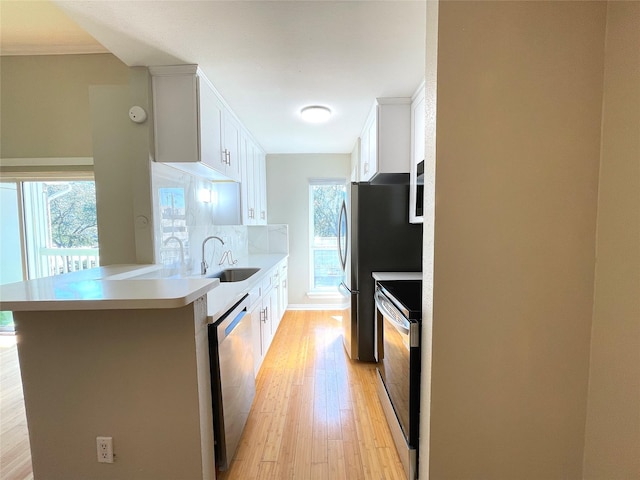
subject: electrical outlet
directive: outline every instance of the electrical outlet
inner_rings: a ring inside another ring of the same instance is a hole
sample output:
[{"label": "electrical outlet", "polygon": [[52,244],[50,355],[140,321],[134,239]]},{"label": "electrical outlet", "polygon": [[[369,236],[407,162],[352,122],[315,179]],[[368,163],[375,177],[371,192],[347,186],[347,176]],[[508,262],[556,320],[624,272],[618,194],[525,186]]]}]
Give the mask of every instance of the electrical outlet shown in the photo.
[{"label": "electrical outlet", "polygon": [[113,441],[112,437],[102,437],[100,436],[96,438],[97,442],[97,448],[98,462],[103,463],[113,463],[114,459],[113,448]]}]

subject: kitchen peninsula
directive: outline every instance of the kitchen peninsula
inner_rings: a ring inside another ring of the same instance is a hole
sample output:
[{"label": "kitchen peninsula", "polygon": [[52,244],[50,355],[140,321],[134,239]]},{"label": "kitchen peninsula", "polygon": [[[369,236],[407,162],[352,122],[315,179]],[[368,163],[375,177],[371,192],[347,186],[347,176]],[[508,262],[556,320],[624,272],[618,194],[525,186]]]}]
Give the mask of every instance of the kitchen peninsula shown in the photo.
[{"label": "kitchen peninsula", "polygon": [[[208,336],[207,326],[239,299],[251,291],[286,258],[286,254],[252,255],[251,262],[261,270],[246,281],[222,284],[217,278],[190,277],[163,278],[161,265],[116,265],[0,286],[0,310],[13,310],[29,433],[34,477],[51,479],[110,478],[163,479],[215,479]],[[97,463],[96,440],[98,436],[113,437],[114,463]]]}]

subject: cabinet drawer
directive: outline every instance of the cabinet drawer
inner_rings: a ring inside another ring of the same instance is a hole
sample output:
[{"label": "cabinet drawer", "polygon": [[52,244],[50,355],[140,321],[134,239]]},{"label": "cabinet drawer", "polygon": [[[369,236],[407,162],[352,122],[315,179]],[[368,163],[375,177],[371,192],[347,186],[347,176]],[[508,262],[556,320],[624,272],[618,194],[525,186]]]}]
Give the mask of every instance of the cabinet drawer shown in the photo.
[{"label": "cabinet drawer", "polygon": [[262,285],[257,285],[249,291],[249,300],[252,307],[256,302],[260,302],[261,301],[262,293]]}]

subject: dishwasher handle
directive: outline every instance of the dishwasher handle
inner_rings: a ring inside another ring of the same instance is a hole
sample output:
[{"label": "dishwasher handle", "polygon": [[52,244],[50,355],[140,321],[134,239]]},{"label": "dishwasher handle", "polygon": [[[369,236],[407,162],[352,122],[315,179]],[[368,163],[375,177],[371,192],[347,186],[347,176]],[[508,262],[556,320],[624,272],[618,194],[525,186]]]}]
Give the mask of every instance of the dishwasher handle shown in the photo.
[{"label": "dishwasher handle", "polygon": [[215,322],[214,322],[217,332],[217,339],[219,344],[223,342],[232,332],[234,329],[246,314],[249,306],[249,295],[247,294],[238,302]]}]

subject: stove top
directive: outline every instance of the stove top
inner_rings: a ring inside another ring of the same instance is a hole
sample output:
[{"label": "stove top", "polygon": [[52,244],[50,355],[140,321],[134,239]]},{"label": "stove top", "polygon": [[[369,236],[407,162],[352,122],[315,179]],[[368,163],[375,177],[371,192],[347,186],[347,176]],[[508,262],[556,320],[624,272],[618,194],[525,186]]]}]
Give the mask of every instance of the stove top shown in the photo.
[{"label": "stove top", "polygon": [[410,319],[421,320],[422,314],[422,280],[386,280],[377,282],[386,295],[399,307],[403,309]]}]

